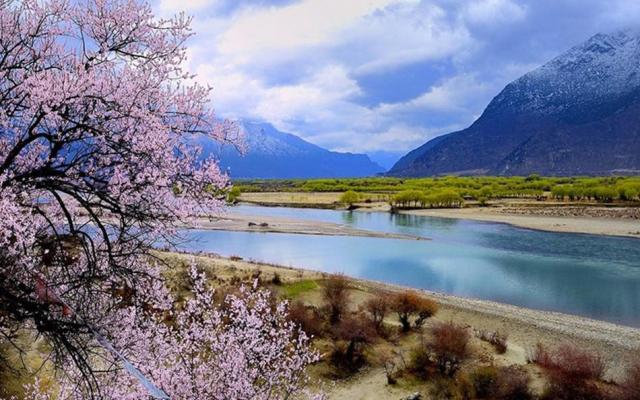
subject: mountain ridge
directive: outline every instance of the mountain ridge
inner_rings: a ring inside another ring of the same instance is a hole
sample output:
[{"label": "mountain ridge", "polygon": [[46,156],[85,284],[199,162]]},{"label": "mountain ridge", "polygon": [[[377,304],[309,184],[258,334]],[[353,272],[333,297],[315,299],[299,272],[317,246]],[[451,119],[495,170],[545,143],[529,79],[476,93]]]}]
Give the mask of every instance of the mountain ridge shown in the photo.
[{"label": "mountain ridge", "polygon": [[640,121],[637,116],[640,112],[640,32],[633,30],[624,30],[609,35],[600,33],[508,84],[489,104],[478,119],[465,129],[438,137],[409,152],[394,165],[388,174],[397,176],[466,175],[526,175],[532,173],[551,175],[590,175],[640,171]]},{"label": "mountain ridge", "polygon": [[246,152],[242,154],[233,146],[220,144],[210,140],[205,140],[198,143],[203,149],[203,156],[214,155],[218,160],[222,169],[228,172],[233,179],[261,179],[326,178],[353,177],[371,176],[382,172],[386,169],[371,161],[366,154],[334,152],[308,142],[298,136],[278,130],[270,124],[266,123],[246,121],[239,121],[239,127],[244,133]]}]

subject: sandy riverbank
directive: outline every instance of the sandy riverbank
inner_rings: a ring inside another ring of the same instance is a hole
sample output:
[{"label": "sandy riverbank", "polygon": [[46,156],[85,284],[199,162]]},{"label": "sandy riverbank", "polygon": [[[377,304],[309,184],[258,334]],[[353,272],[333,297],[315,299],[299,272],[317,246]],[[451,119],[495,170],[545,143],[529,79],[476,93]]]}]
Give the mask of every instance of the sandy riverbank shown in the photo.
[{"label": "sandy riverbank", "polygon": [[200,229],[252,232],[288,233],[293,234],[323,235],[338,236],[354,236],[393,239],[418,240],[430,240],[427,238],[411,235],[389,233],[352,228],[345,225],[336,224],[328,222],[316,221],[311,221],[300,219],[293,219],[270,216],[257,216],[234,214],[228,214],[220,217],[210,218],[201,218],[194,222],[190,227]]},{"label": "sandy riverbank", "polygon": [[617,218],[584,217],[564,216],[528,215],[510,213],[502,211],[498,208],[475,208],[447,209],[430,209],[401,211],[409,214],[427,216],[464,219],[493,222],[505,223],[524,228],[547,231],[571,233],[581,233],[603,235],[620,236],[640,238],[640,220]]},{"label": "sandy riverbank", "polygon": [[[580,233],[640,238],[640,207],[603,206],[595,204],[548,202],[535,202],[509,199],[492,201],[492,207],[477,207],[473,206],[457,209],[426,209],[401,211],[405,213],[437,217],[454,218],[503,223],[525,228],[538,230],[571,233]],[[241,200],[253,205],[268,206],[280,206],[312,208],[340,208],[339,199],[341,193],[263,192],[259,193],[243,193]],[[390,206],[385,201],[375,201],[370,203],[360,203],[358,211],[381,212],[389,212]]]},{"label": "sandy riverbank", "polygon": [[[607,379],[619,379],[628,365],[640,355],[640,329],[633,328],[566,314],[528,309],[490,301],[471,299],[425,291],[424,293],[438,301],[440,309],[434,320],[449,321],[467,325],[477,330],[484,330],[506,332],[509,336],[509,349],[500,362],[516,364],[526,364],[526,352],[539,342],[551,346],[567,341],[599,353],[608,361]],[[198,264],[211,267],[219,277],[221,273],[245,274],[249,275],[258,270],[267,278],[277,272],[282,278],[284,282],[311,279],[323,279],[327,275],[320,272],[299,268],[283,267],[256,262],[234,261],[214,255],[197,256]],[[367,299],[373,292],[382,291],[391,292],[406,289],[400,286],[353,278],[353,286],[359,293],[354,298]],[[312,293],[306,296],[306,300],[312,303],[318,302],[320,298]],[[192,256],[171,254],[171,257],[183,258]],[[370,371],[375,375],[381,371]]]}]

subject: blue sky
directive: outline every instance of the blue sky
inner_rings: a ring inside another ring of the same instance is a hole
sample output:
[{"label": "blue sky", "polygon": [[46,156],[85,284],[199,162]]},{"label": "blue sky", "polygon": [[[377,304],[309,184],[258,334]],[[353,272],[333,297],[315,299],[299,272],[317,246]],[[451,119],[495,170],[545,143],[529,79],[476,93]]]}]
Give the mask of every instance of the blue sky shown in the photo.
[{"label": "blue sky", "polygon": [[404,153],[436,136],[466,127],[478,116],[491,99],[509,82],[598,32],[609,32],[640,23],[640,0],[431,0],[157,0],[153,3],[157,13],[167,16],[182,11],[194,17],[194,38],[189,41],[189,68],[200,82],[213,86],[212,103],[219,116],[270,122],[278,129],[296,134],[311,142],[333,150],[369,153],[381,161]]}]

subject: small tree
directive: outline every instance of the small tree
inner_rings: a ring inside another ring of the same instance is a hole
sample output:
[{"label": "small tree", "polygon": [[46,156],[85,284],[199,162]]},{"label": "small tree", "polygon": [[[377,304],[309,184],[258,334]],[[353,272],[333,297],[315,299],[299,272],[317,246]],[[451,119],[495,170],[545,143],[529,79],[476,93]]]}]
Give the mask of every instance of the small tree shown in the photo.
[{"label": "small tree", "polygon": [[440,323],[431,328],[432,340],[426,345],[437,368],[440,373],[450,377],[454,375],[459,369],[462,362],[469,356],[468,344],[470,336],[467,329],[452,322]]},{"label": "small tree", "polygon": [[339,322],[349,306],[348,279],[342,274],[332,274],[325,282],[322,293],[323,297],[328,313],[330,323],[335,324]]},{"label": "small tree", "polygon": [[391,300],[389,296],[381,294],[368,300],[367,301],[364,306],[364,310],[368,313],[377,332],[381,332],[383,321],[389,311],[390,303]]},{"label": "small tree", "polygon": [[437,311],[437,304],[433,301],[426,298],[413,291],[405,291],[397,294],[392,298],[391,305],[392,310],[398,315],[398,318],[402,326],[402,331],[406,333],[411,329],[411,320],[412,316],[416,316],[415,323],[416,327],[421,327],[425,320],[434,315]]},{"label": "small tree", "polygon": [[227,203],[232,204],[236,204],[239,200],[241,193],[241,191],[239,187],[235,186],[231,188],[227,194]]},{"label": "small tree", "polygon": [[343,193],[340,198],[340,203],[344,204],[350,207],[351,207],[360,200],[360,196],[357,192],[350,190]]},{"label": "small tree", "polygon": [[373,342],[375,338],[375,331],[367,318],[360,314],[356,314],[347,317],[342,320],[334,331],[335,336],[338,341],[343,341],[345,344],[337,343],[331,357],[333,364],[350,372],[356,371],[366,362],[363,351],[365,346]]}]

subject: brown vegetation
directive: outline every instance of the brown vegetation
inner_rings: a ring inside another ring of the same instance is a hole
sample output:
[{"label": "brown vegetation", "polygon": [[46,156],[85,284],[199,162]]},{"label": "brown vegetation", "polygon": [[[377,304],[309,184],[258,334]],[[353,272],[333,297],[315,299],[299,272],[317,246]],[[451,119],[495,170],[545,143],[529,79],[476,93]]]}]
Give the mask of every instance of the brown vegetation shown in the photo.
[{"label": "brown vegetation", "polygon": [[405,291],[399,293],[394,296],[391,302],[391,307],[393,311],[397,313],[400,322],[402,326],[402,331],[406,333],[410,331],[411,327],[411,321],[412,315],[416,317],[414,323],[416,327],[421,327],[425,321],[436,313],[438,308],[436,303],[433,301],[425,298],[414,291]]},{"label": "brown vegetation", "polygon": [[627,376],[625,380],[621,386],[622,390],[621,399],[624,400],[640,400],[640,352],[636,362],[629,370]]},{"label": "brown vegetation", "polygon": [[434,362],[439,372],[444,375],[449,376],[453,376],[459,369],[462,363],[469,355],[468,343],[470,336],[468,330],[464,327],[457,325],[452,322],[436,324],[431,330],[432,339],[427,346],[431,353]]},{"label": "brown vegetation", "polygon": [[300,327],[305,333],[314,337],[318,337],[322,335],[324,322],[321,315],[315,307],[309,307],[299,301],[295,301],[289,308],[289,319]]},{"label": "brown vegetation", "polygon": [[479,367],[460,380],[460,387],[461,397],[468,399],[515,400],[524,400],[533,399],[534,397],[530,390],[529,385],[530,378],[525,370],[519,366],[499,367],[490,365]]},{"label": "brown vegetation", "polygon": [[530,359],[544,369],[548,379],[548,385],[541,399],[550,400],[563,400],[567,399],[584,400],[594,400],[607,399],[606,391],[603,390],[601,382],[606,366],[600,355],[594,354],[570,344],[563,344],[551,350],[547,350],[543,345],[539,344]]},{"label": "brown vegetation", "polygon": [[367,301],[364,306],[364,309],[368,314],[371,319],[373,325],[378,333],[381,333],[384,318],[386,317],[389,311],[389,307],[391,299],[388,295],[380,294],[372,298]]},{"label": "brown vegetation", "polygon": [[342,274],[334,274],[329,276],[324,285],[322,294],[329,316],[329,321],[332,325],[338,323],[347,310],[349,299],[349,295],[348,288],[349,286],[347,278]]},{"label": "brown vegetation", "polygon": [[333,351],[331,355],[331,360],[334,366],[349,372],[354,372],[367,362],[364,355],[364,348],[375,340],[376,333],[374,328],[368,319],[361,314],[345,316],[334,330],[335,343]]}]

